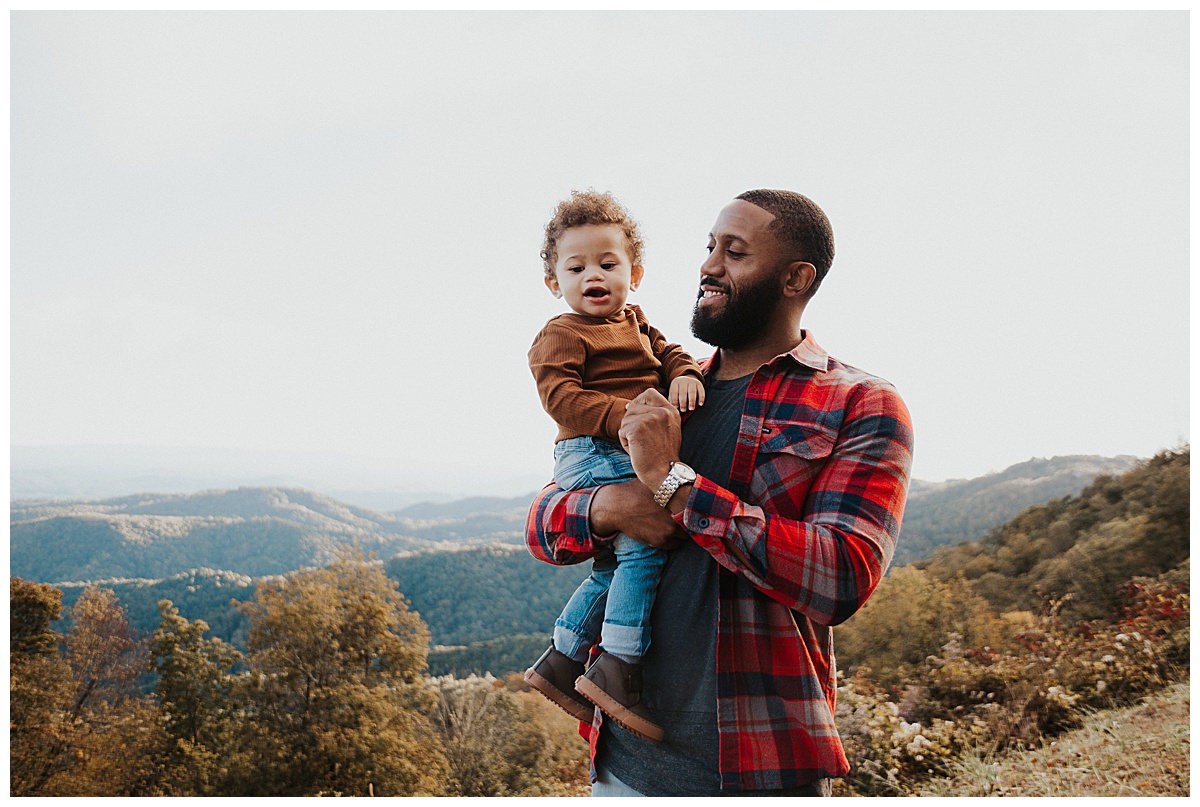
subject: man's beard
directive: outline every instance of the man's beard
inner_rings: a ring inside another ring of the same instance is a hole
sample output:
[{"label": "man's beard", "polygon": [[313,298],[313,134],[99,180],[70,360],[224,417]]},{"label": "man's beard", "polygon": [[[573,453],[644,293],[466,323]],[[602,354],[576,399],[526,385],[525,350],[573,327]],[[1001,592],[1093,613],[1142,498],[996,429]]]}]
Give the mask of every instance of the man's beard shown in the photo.
[{"label": "man's beard", "polygon": [[716,313],[700,306],[698,298],[691,322],[693,336],[715,347],[729,349],[743,348],[756,340],[765,330],[781,299],[777,277],[768,276],[751,285],[735,289],[723,284],[716,284],[728,294],[725,302]]}]

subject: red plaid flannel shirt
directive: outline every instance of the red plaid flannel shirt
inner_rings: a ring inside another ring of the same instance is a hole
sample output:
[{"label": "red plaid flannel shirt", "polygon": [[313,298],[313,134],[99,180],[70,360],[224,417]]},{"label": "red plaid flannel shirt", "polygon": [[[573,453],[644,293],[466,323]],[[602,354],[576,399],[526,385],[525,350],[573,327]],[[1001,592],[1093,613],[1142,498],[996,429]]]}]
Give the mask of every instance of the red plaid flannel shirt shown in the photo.
[{"label": "red plaid flannel shirt", "polygon": [[[844,775],[850,769],[835,726],[836,671],[831,628],[856,612],[873,592],[893,556],[908,488],[913,434],[908,411],[891,384],[833,359],[808,334],[797,347],[760,367],[749,384],[728,489],[698,476],[683,511],[674,517],[698,544],[710,552],[720,567],[717,668],[721,788],[734,791],[795,787],[823,777]],[[604,538],[593,537],[587,520],[593,489],[566,492],[551,483],[534,501],[527,520],[527,547],[537,559],[559,565],[579,562],[593,555]],[[712,359],[702,365],[707,376]]]}]

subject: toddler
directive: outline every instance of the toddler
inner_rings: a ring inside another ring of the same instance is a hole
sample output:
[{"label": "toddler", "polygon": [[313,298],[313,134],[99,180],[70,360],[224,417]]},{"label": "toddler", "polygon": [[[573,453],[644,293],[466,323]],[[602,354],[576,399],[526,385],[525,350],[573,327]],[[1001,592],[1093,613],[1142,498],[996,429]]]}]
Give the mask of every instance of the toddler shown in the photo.
[{"label": "toddler", "polygon": [[[558,206],[546,229],[542,256],[547,288],[573,310],[550,320],[535,339],[528,356],[543,405],[559,427],[554,450],[554,480],[562,489],[575,489],[635,479],[629,456],[620,447],[618,433],[627,403],[650,386],[656,388],[683,412],[704,403],[703,375],[694,360],[647,323],[640,309],[625,300],[642,280],[642,243],[636,223],[610,193],[575,192]],[[595,558],[591,575],[579,586],[555,623],[552,645],[524,676],[529,685],[581,720],[591,721],[594,704],[628,730],[649,740],[662,741],[663,735],[641,701],[641,659],[650,643],[649,617],[666,553],[618,533],[610,547]],[[585,672],[584,663],[598,638],[602,652]]]}]

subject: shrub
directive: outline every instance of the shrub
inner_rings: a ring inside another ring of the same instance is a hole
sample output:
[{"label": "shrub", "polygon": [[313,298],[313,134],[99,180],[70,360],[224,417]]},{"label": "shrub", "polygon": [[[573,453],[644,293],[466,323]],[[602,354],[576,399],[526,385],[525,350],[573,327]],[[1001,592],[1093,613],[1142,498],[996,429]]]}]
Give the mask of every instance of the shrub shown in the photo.
[{"label": "shrub", "polygon": [[1070,597],[1051,603],[1041,616],[1008,614],[990,624],[1011,626],[1014,634],[1002,647],[974,646],[955,633],[937,654],[928,656],[899,687],[890,675],[879,679],[865,665],[839,686],[837,721],[852,772],[837,787],[849,793],[911,795],[920,787],[921,780],[941,772],[968,753],[988,754],[1009,746],[1031,747],[1080,723],[1088,711],[1127,704],[1186,675],[1190,645],[1188,631],[1190,607],[1186,576],[1174,573],[1154,579],[1135,579],[1119,588],[1119,606],[1111,622],[1072,620]]},{"label": "shrub", "polygon": [[958,721],[933,718],[925,724],[905,719],[898,704],[890,700],[887,692],[860,675],[847,680],[838,689],[837,721],[843,744],[852,769],[838,789],[848,787],[859,795],[909,795],[913,793],[912,786],[928,776],[940,771],[983,738],[987,727],[974,715]]}]

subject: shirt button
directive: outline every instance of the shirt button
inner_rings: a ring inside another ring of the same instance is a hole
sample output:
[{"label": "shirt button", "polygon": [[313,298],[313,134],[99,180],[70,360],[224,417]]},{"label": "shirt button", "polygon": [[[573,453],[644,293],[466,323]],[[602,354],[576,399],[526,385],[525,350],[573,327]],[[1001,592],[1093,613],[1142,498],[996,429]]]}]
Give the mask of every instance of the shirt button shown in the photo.
[{"label": "shirt button", "polygon": [[709,526],[709,519],[703,517],[699,519],[699,525],[703,530]]}]

